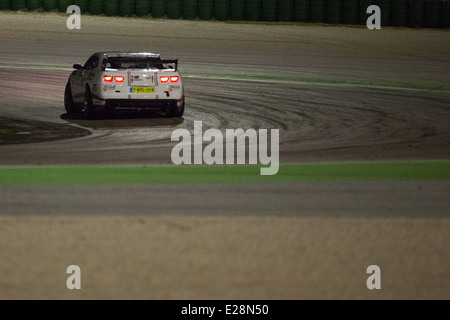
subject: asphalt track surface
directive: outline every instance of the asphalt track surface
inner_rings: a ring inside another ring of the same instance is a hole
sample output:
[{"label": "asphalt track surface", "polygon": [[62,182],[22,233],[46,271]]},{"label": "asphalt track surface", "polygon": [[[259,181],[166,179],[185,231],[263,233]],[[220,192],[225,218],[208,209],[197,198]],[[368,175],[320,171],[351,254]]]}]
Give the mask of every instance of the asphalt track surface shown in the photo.
[{"label": "asphalt track surface", "polygon": [[[204,129],[264,128],[280,130],[280,162],[404,160],[450,159],[450,35],[449,31],[396,29],[368,30],[364,28],[131,19],[82,17],[82,30],[67,30],[65,15],[54,14],[0,14],[0,118],[3,122],[20,121],[34,124],[38,132],[45,131],[41,142],[0,145],[1,166],[80,165],[132,165],[171,164],[171,133],[178,128],[193,130],[193,121],[203,121]],[[255,299],[358,299],[400,298],[450,299],[449,244],[450,182],[446,181],[348,181],[248,184],[8,186],[0,186],[1,260],[0,298],[46,298]],[[110,115],[96,122],[65,114],[63,106],[64,87],[73,63],[84,62],[94,51],[121,50],[160,52],[164,58],[178,58],[186,86],[187,108],[183,119],[168,119],[158,115]],[[76,292],[65,289],[65,268],[71,264],[79,264],[83,271],[83,290]],[[366,289],[366,267],[377,263],[382,268],[383,290]]]}]

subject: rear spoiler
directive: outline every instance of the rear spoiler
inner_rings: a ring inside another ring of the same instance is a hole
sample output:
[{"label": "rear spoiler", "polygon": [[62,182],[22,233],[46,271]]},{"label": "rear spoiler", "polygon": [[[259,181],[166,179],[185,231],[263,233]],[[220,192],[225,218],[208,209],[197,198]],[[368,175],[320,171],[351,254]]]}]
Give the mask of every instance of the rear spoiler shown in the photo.
[{"label": "rear spoiler", "polygon": [[165,68],[167,68],[170,66],[168,65],[173,65],[172,69],[173,68],[176,72],[178,68],[178,59],[173,59],[171,60],[161,60],[162,63]]}]

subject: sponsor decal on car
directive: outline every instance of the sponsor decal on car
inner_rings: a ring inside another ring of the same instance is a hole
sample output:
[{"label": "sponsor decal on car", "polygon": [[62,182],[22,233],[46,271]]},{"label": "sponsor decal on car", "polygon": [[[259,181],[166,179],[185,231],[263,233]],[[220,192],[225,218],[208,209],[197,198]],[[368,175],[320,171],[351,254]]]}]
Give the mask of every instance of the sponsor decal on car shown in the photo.
[{"label": "sponsor decal on car", "polygon": [[103,85],[103,91],[105,91],[105,92],[109,90],[113,90],[116,89],[116,85],[106,84],[107,85]]}]

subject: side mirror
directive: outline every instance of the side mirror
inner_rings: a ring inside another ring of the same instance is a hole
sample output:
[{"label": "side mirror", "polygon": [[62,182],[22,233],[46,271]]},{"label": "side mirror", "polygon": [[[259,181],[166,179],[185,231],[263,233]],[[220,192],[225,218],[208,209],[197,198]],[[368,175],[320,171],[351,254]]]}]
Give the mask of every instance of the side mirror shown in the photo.
[{"label": "side mirror", "polygon": [[73,67],[73,68],[79,70],[83,68],[82,65],[78,64],[74,64]]}]

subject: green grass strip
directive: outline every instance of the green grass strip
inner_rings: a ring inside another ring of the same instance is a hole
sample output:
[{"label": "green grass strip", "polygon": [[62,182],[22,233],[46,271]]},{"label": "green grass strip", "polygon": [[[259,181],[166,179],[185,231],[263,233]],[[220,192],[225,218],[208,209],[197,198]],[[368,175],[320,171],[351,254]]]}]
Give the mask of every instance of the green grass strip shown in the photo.
[{"label": "green grass strip", "polygon": [[423,161],[411,162],[396,161],[392,162],[359,162],[337,163],[311,163],[281,164],[277,175],[271,176],[260,176],[260,165],[235,165],[219,166],[195,165],[173,166],[168,165],[115,167],[116,166],[82,166],[64,167],[60,166],[20,167],[0,167],[0,185],[37,185],[60,184],[125,184],[132,183],[136,184],[159,183],[223,183],[313,181],[377,180],[450,180],[450,161]]}]

